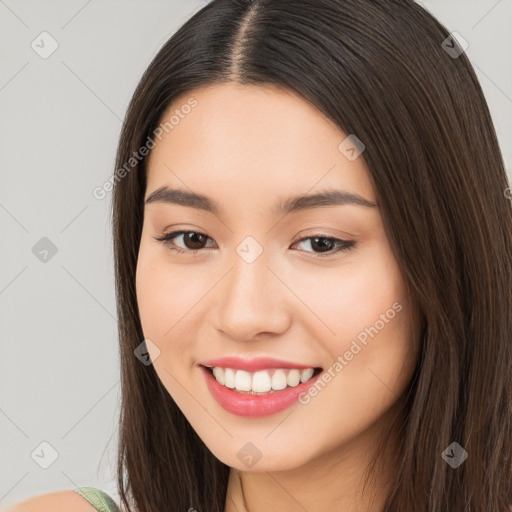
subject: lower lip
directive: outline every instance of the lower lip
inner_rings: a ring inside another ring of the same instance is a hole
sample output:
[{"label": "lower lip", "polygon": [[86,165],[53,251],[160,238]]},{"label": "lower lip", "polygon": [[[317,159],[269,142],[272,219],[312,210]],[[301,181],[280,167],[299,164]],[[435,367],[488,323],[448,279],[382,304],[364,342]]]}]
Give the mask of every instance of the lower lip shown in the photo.
[{"label": "lower lip", "polygon": [[261,417],[274,414],[286,409],[295,403],[301,393],[305,393],[315,382],[322,375],[322,371],[307,381],[294,387],[288,387],[284,389],[263,395],[253,395],[235,391],[220,384],[210,372],[205,367],[199,366],[205,376],[208,388],[213,396],[224,409],[233,414],[246,417]]}]

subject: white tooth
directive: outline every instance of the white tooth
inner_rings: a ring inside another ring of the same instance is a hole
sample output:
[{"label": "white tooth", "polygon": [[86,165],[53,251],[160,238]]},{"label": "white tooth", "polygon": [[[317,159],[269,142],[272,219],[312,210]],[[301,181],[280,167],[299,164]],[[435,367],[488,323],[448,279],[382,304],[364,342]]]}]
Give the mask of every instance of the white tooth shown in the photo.
[{"label": "white tooth", "polygon": [[249,372],[242,370],[237,370],[235,380],[235,388],[239,391],[251,391],[251,375]]},{"label": "white tooth", "polygon": [[314,372],[313,368],[306,368],[308,369],[303,369],[301,373],[301,382],[303,383],[310,379],[312,376]]},{"label": "white tooth", "polygon": [[235,372],[230,368],[226,368],[224,373],[224,377],[225,381],[224,385],[229,388],[235,388]]},{"label": "white tooth", "polygon": [[277,369],[274,373],[272,377],[272,389],[276,390],[280,390],[285,389],[287,385],[287,381],[285,372],[281,369]]},{"label": "white tooth", "polygon": [[222,368],[218,367],[214,367],[213,370],[213,374],[216,379],[220,384],[224,385],[225,381],[224,376],[224,371]]},{"label": "white tooth", "polygon": [[287,378],[287,382],[288,386],[293,387],[297,386],[299,384],[301,375],[300,370],[296,369],[293,369],[289,371]]},{"label": "white tooth", "polygon": [[253,374],[252,381],[252,391],[257,392],[266,392],[270,391],[272,387],[271,383],[271,379],[269,373],[265,370],[261,370],[263,371],[258,371]]}]

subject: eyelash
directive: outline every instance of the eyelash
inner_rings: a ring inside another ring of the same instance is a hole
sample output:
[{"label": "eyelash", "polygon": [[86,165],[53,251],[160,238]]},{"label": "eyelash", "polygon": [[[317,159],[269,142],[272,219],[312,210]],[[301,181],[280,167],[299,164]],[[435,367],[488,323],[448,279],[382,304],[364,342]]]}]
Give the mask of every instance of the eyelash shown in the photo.
[{"label": "eyelash", "polygon": [[[160,237],[152,237],[156,240],[163,243],[168,248],[178,253],[197,253],[203,249],[191,250],[193,249],[183,249],[175,246],[171,241],[174,238],[180,235],[191,233],[200,235],[210,239],[206,234],[201,232],[188,230],[179,230],[164,235]],[[303,241],[318,238],[338,242],[342,245],[336,250],[332,250],[326,253],[314,253],[318,257],[327,257],[340,252],[344,252],[349,250],[357,243],[354,241],[349,241],[336,238],[321,234],[316,234],[316,235],[305,237],[297,241],[294,245]],[[198,254],[193,254],[191,255],[195,256]]]}]

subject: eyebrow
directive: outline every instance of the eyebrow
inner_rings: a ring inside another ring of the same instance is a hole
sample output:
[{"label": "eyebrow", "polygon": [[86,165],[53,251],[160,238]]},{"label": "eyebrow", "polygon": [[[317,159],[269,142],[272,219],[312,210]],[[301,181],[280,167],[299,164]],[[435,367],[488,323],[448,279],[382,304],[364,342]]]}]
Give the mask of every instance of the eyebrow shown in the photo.
[{"label": "eyebrow", "polygon": [[[272,213],[278,215],[305,210],[310,208],[334,206],[347,205],[354,205],[372,208],[377,208],[376,204],[368,200],[357,194],[335,189],[330,189],[316,194],[291,197],[281,202],[273,209]],[[194,193],[179,189],[175,189],[164,186],[159,188],[150,194],[145,201],[145,204],[160,202],[173,204],[200,209],[219,215],[221,209],[218,203],[204,195]]]}]

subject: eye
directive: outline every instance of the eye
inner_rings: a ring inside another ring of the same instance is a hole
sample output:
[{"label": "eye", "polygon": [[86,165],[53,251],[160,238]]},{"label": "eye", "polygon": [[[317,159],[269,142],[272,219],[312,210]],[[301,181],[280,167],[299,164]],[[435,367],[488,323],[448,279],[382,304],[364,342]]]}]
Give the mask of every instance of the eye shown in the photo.
[{"label": "eye", "polygon": [[[315,255],[321,257],[331,256],[336,253],[350,250],[355,245],[356,241],[349,241],[336,238],[321,234],[318,234],[313,236],[303,238],[298,241],[294,245],[307,241],[312,248],[317,248],[321,251]],[[335,245],[337,248],[334,250]]]},{"label": "eye", "polygon": [[[204,249],[204,242],[210,238],[204,233],[193,231],[186,231],[182,230],[172,232],[159,237],[152,237],[156,240],[163,243],[166,247],[178,253],[188,253],[194,256],[198,255],[199,250]],[[292,244],[296,245],[310,240],[311,247],[320,251],[319,253],[314,253],[319,257],[323,257],[330,256],[338,252],[347,251],[353,247],[356,243],[355,241],[348,241],[321,234],[303,238]],[[186,248],[179,247],[171,240],[184,236],[183,240]]]},{"label": "eye", "polygon": [[[179,253],[196,252],[204,247],[200,247],[204,241],[204,240],[209,238],[206,234],[194,231],[186,231],[182,230],[180,231],[176,231],[166,234],[161,237],[153,237],[158,241],[162,242],[168,248]],[[185,245],[190,244],[190,247],[185,246],[185,249],[176,246],[176,244],[172,242],[173,238],[184,236]]]}]

